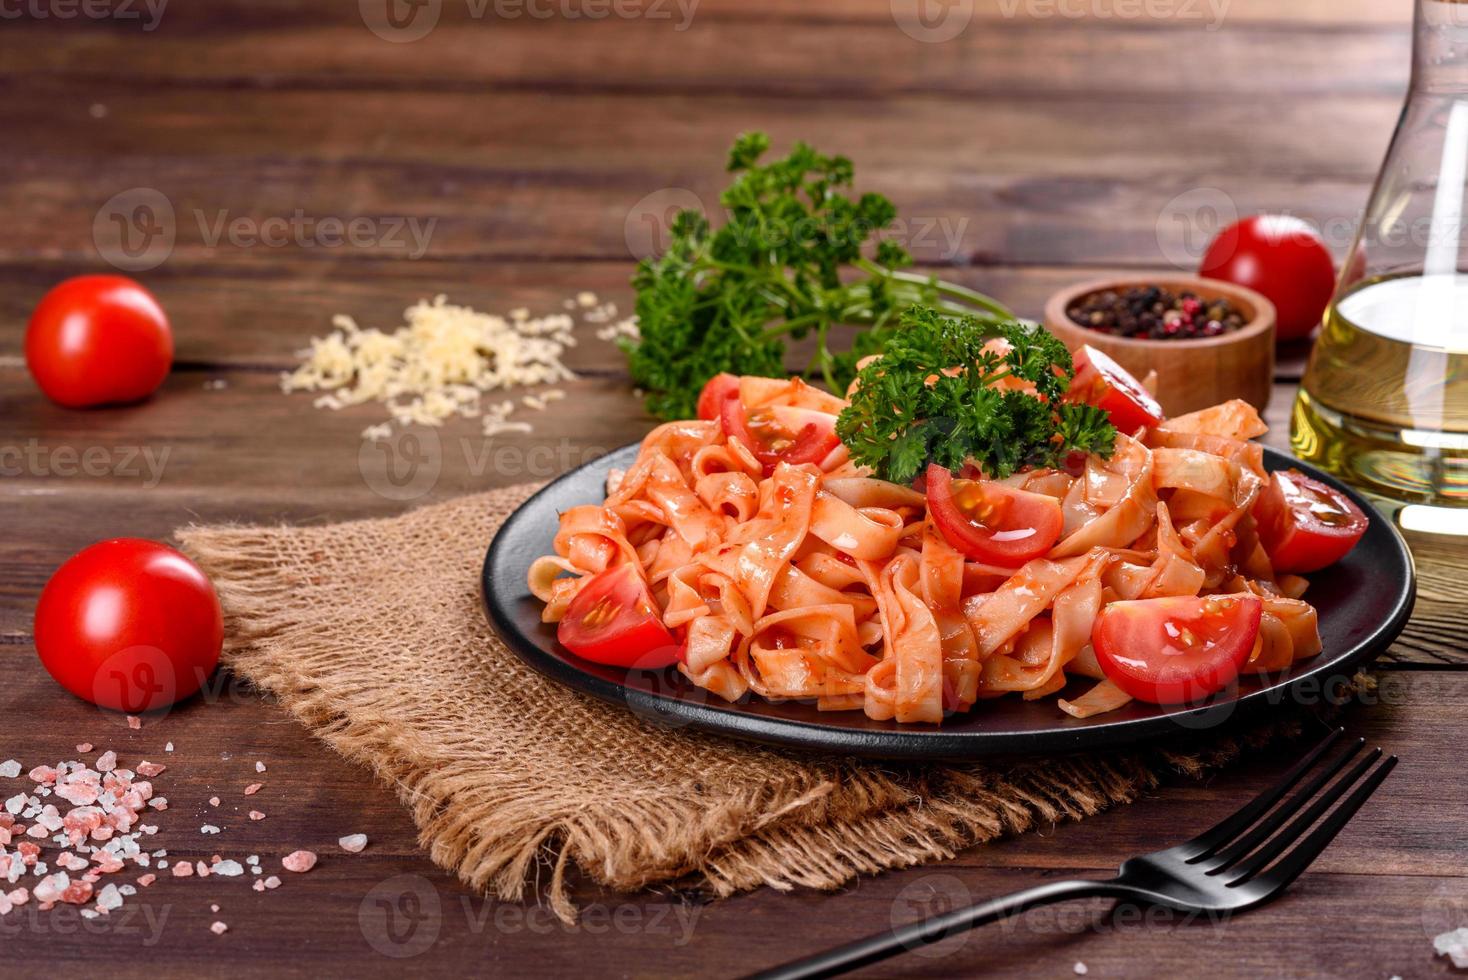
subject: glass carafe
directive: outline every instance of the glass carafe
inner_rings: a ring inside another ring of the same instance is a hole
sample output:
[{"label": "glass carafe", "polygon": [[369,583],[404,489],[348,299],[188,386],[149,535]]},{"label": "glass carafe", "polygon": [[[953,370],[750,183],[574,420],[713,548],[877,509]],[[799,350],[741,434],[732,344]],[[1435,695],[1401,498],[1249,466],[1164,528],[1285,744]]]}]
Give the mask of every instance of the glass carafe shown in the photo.
[{"label": "glass carafe", "polygon": [[1292,416],[1292,442],[1295,453],[1369,492],[1408,529],[1468,535],[1468,234],[1464,227],[1465,200],[1468,196],[1468,0],[1417,0],[1412,77],[1408,98],[1311,357]]}]

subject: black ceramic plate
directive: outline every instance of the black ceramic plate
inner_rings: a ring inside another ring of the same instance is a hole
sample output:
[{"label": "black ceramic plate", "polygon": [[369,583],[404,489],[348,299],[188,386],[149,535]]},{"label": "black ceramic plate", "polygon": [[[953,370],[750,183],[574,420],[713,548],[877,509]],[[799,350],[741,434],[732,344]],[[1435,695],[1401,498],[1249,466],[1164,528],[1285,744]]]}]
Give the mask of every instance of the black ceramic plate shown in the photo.
[{"label": "black ceramic plate", "polygon": [[[1271,470],[1294,467],[1345,492],[1373,518],[1367,534],[1344,562],[1312,576],[1306,599],[1318,608],[1324,652],[1266,680],[1247,678],[1200,708],[1166,708],[1134,702],[1118,710],[1084,720],[1072,719],[1056,706],[1056,695],[1028,702],[1015,695],[981,702],[969,713],[951,717],[941,726],[870,721],[860,712],[819,712],[812,703],[770,703],[753,696],[733,705],[692,685],[674,671],[629,671],[583,661],[556,643],[554,627],[540,623],[541,604],[528,593],[525,576],[533,559],[550,551],[560,512],[575,505],[602,501],[608,469],[629,467],[638,450],[633,444],[567,473],[529,499],[507,520],[490,545],[482,575],[483,593],[490,620],[505,642],[534,669],[571,688],[621,706],[664,725],[714,732],[765,743],[850,755],[900,759],[962,759],[991,754],[1051,753],[1113,746],[1224,725],[1247,713],[1292,704],[1311,704],[1329,700],[1356,668],[1386,649],[1406,624],[1416,594],[1411,556],[1396,529],[1353,490],[1284,454],[1266,448],[1266,464]],[[1095,682],[1079,678],[1061,694],[1073,698]]]}]

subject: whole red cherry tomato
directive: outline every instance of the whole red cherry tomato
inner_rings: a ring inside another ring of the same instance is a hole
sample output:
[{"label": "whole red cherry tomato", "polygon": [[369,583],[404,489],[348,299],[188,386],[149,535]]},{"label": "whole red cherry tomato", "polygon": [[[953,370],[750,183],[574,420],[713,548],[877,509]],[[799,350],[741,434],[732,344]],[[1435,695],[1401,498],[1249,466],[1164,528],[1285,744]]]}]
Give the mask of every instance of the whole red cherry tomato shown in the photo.
[{"label": "whole red cherry tomato", "polygon": [[157,389],[167,375],[173,359],[173,339],[167,318],[154,296],[136,282],[120,275],[91,275],[66,280],[47,293],[31,316],[24,343],[27,367],[44,394],[62,406],[76,408],[141,400]]},{"label": "whole red cherry tomato", "polygon": [[1199,274],[1254,289],[1273,302],[1277,315],[1277,339],[1284,341],[1306,338],[1320,321],[1336,286],[1336,270],[1331,254],[1322,239],[1308,223],[1293,216],[1269,215],[1250,217],[1227,228],[1213,241],[1204,257]]},{"label": "whole red cherry tomato", "polygon": [[38,654],[49,674],[74,695],[104,707],[134,713],[165,707],[196,692],[217,666],[223,638],[222,611],[213,585],[195,563],[176,550],[152,541],[125,538],[104,541],[87,547],[66,561],[46,584],[36,608],[34,638]]}]

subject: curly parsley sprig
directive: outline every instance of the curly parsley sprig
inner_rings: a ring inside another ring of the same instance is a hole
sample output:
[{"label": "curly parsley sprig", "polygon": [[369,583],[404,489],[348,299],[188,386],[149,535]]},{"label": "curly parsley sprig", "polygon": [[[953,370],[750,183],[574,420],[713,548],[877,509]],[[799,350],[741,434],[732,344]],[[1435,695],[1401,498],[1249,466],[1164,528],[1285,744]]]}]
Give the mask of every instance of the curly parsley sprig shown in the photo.
[{"label": "curly parsley sprig", "polygon": [[[1061,402],[1073,374],[1071,355],[1062,343],[1042,328],[1014,322],[986,326],[970,316],[949,316],[931,308],[914,306],[900,315],[900,328],[890,335],[881,358],[864,367],[857,375],[858,388],[837,421],[837,432],[855,462],[872,468],[879,477],[901,483],[911,482],[932,461],[957,472],[966,462],[976,463],[989,478],[1005,478],[1023,466],[1059,466],[1072,450],[1110,456],[1117,433],[1105,413],[1095,407]],[[1021,389],[995,386],[1008,377],[1030,382],[1040,398]],[[995,333],[1010,344],[1007,353],[984,347]]]},{"label": "curly parsley sprig", "polygon": [[[671,222],[668,247],[661,255],[641,261],[634,276],[639,337],[621,340],[633,381],[647,392],[647,410],[663,419],[692,418],[702,385],[719,372],[783,377],[788,341],[814,337],[815,354],[802,373],[840,393],[850,381],[861,358],[881,350],[895,331],[898,313],[915,303],[973,316],[982,323],[995,324],[1013,319],[1013,314],[991,298],[958,285],[902,270],[913,260],[898,243],[876,238],[897,217],[894,205],[880,194],[866,193],[854,199],[842,192],[853,183],[853,163],[844,157],[824,155],[799,142],[786,158],[759,163],[771,143],[764,133],[741,134],[730,149],[728,171],[738,175],[720,197],[728,220],[716,230],[698,211],[681,211]],[[833,350],[832,330],[844,324],[858,327],[848,350]]]}]

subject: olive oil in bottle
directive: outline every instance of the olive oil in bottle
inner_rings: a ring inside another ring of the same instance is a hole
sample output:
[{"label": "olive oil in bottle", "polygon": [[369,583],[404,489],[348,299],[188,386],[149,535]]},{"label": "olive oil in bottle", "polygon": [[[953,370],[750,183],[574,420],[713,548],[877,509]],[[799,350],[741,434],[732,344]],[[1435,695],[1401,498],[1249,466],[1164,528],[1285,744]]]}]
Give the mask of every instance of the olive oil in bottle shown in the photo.
[{"label": "olive oil in bottle", "polygon": [[1468,233],[1468,0],[1416,0],[1411,83],[1404,107],[1305,374],[1291,419],[1294,453],[1363,488],[1406,529],[1468,536]]},{"label": "olive oil in bottle", "polygon": [[1291,423],[1294,453],[1388,500],[1432,506],[1468,508],[1468,274],[1386,276],[1347,287],[1331,305],[1304,378]]}]

